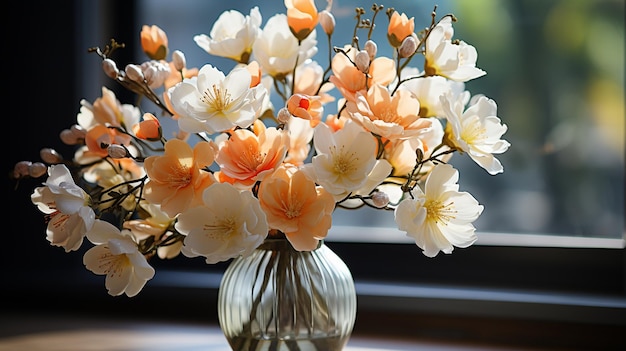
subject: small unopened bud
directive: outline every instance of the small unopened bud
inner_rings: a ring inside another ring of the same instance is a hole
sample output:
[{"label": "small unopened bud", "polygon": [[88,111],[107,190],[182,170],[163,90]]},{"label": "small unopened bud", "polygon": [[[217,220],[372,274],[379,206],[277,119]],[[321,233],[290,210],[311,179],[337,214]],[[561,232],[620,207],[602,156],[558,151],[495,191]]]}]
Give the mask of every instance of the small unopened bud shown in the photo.
[{"label": "small unopened bud", "polygon": [[64,129],[66,130],[61,131],[60,136],[61,141],[65,144],[68,145],[75,145],[79,142],[78,141],[74,134],[68,129]]},{"label": "small unopened bud", "polygon": [[29,175],[33,178],[38,178],[46,174],[47,172],[47,166],[44,164],[40,162],[34,162],[29,168]]},{"label": "small unopened bud", "polygon": [[49,164],[57,164],[62,162],[63,161],[63,157],[55,150],[50,148],[44,148],[40,150],[40,156],[43,161]]},{"label": "small unopened bud", "polygon": [[174,66],[177,71],[182,71],[186,66],[186,60],[185,56],[183,52],[179,50],[175,50],[172,54],[172,61]]},{"label": "small unopened bud", "polygon": [[336,24],[335,19],[331,12],[327,10],[323,10],[318,14],[319,22],[322,28],[327,35],[331,35],[334,31],[335,25]]},{"label": "small unopened bud", "polygon": [[416,39],[412,36],[408,36],[403,40],[401,45],[399,49],[398,48],[398,53],[401,58],[405,58],[410,56],[414,54],[417,48],[417,43]]},{"label": "small unopened bud", "polygon": [[386,192],[379,191],[377,191],[372,194],[371,198],[374,205],[375,206],[379,208],[385,207],[389,202],[389,197]]},{"label": "small unopened bud", "polygon": [[33,162],[29,161],[20,161],[14,166],[13,175],[14,178],[18,179],[29,175],[29,169]]},{"label": "small unopened bud", "polygon": [[108,155],[113,158],[116,159],[126,158],[126,157],[130,156],[127,149],[124,146],[116,144],[113,144],[108,146],[107,151]]},{"label": "small unopened bud", "polygon": [[144,81],[144,74],[140,66],[133,64],[128,64],[125,69],[125,70],[127,77],[133,81],[140,83]]},{"label": "small unopened bud", "polygon": [[103,60],[102,64],[103,70],[107,76],[113,79],[116,79],[119,75],[119,70],[116,65],[116,63],[112,60],[107,58]]},{"label": "small unopened bud", "polygon": [[280,122],[278,123],[284,124],[288,123],[292,115],[286,107],[284,107],[280,109],[277,114],[277,120]]},{"label": "small unopened bud", "polygon": [[356,55],[355,58],[355,62],[357,69],[362,72],[366,73],[369,71],[370,59],[368,52],[364,50],[360,50]]},{"label": "small unopened bud", "polygon": [[83,128],[78,125],[75,125],[68,129],[63,130],[60,134],[60,140],[67,145],[75,145],[80,144],[84,142],[86,136],[86,132]]},{"label": "small unopened bud", "polygon": [[365,43],[364,48],[364,50],[368,52],[370,60],[372,60],[376,57],[377,51],[377,45],[374,41],[370,40],[369,40]]}]

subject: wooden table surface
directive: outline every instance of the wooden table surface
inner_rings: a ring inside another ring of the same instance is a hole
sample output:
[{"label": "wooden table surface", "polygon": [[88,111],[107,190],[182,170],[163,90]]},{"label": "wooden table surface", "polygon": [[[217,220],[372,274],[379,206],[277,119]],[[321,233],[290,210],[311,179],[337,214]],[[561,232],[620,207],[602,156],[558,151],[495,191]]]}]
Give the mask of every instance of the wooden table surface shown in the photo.
[{"label": "wooden table surface", "polygon": [[[156,321],[130,321],[119,319],[76,316],[23,314],[2,314],[0,321],[0,351],[171,351],[230,351],[226,340],[218,326],[214,324],[189,323]],[[468,345],[425,340],[404,340],[363,335],[353,335],[344,351],[408,351],[423,350],[446,351],[466,351],[470,350],[502,351],[541,350],[539,349],[499,347],[485,345]]]}]

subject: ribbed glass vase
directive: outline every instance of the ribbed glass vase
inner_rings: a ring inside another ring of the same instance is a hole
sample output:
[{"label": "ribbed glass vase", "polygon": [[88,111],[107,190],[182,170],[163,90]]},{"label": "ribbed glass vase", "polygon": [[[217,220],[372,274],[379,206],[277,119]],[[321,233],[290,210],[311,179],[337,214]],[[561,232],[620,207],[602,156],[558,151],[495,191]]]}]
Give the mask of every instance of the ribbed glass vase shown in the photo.
[{"label": "ribbed glass vase", "polygon": [[221,328],[232,349],[236,351],[262,350],[275,351],[283,350],[294,351],[314,350],[321,351],[342,350],[350,337],[356,317],[356,296],[353,278],[346,264],[328,247],[323,243],[314,251],[296,251],[285,238],[268,239],[250,255],[234,259],[224,273],[221,283],[218,298],[218,315]]}]

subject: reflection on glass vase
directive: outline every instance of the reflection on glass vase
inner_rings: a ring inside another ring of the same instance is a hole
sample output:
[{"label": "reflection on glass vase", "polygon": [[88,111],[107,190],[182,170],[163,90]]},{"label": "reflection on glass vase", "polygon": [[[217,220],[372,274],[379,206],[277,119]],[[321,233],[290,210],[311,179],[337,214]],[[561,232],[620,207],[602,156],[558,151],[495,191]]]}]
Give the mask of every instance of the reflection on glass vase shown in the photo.
[{"label": "reflection on glass vase", "polygon": [[330,351],[343,349],[349,339],[356,317],[356,296],[353,278],[346,264],[328,247],[322,242],[316,250],[299,252],[293,249],[289,242],[284,238],[269,238],[249,256],[234,259],[226,270],[221,282],[218,299],[218,315],[221,328],[233,351],[264,350],[277,350],[300,351],[309,350]]}]

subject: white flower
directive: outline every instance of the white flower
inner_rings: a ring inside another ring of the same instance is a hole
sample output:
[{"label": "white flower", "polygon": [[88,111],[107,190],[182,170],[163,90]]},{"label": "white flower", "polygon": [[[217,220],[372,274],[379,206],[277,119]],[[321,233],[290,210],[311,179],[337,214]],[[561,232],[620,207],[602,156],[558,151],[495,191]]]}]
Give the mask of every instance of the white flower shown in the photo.
[{"label": "white flower", "polygon": [[298,46],[298,41],[290,31],[285,14],[276,14],[269,19],[253,46],[253,54],[255,59],[261,67],[263,72],[268,74],[274,77],[288,74],[292,72],[297,62],[299,66],[315,55],[318,50],[315,30],[305,39]]},{"label": "white flower", "polygon": [[441,251],[447,254],[452,253],[454,246],[464,248],[473,244],[476,240],[475,229],[472,224],[483,211],[483,207],[468,192],[458,192],[458,171],[448,164],[441,164],[435,166],[425,182],[424,193],[419,187],[415,187],[411,193],[412,196],[401,201],[394,213],[398,228],[414,239],[418,247],[422,249],[425,256],[434,257]]},{"label": "white flower", "polygon": [[98,275],[106,275],[105,286],[110,295],[117,296],[125,293],[129,298],[137,295],[148,281],[154,276],[155,270],[148,263],[144,255],[139,252],[137,245],[131,232],[127,230],[121,231],[113,225],[105,221],[97,220],[92,229],[87,233],[87,237],[95,246],[88,250],[83,257],[83,262],[87,269]]},{"label": "white flower", "polygon": [[430,76],[416,79],[411,79],[400,85],[399,89],[410,91],[419,101],[419,116],[423,118],[428,117],[443,117],[443,109],[441,105],[440,96],[452,90],[448,80],[441,76]]},{"label": "white flower", "polygon": [[317,153],[312,159],[311,163],[306,164],[302,167],[308,177],[314,180],[335,197],[336,200],[340,200],[352,192],[356,192],[366,187],[363,191],[372,190],[390,174],[392,168],[386,160],[377,160],[376,155],[378,146],[376,138],[364,130],[356,123],[348,121],[343,128],[334,133],[326,124],[320,123],[314,130],[314,144]]},{"label": "white flower", "polygon": [[239,62],[246,62],[251,51],[254,43],[260,32],[260,26],[263,19],[257,6],[250,10],[250,14],[246,16],[235,10],[226,11],[221,14],[211,29],[210,36],[203,34],[197,35],[193,38],[197,45],[212,55],[223,57],[230,58]]},{"label": "white flower", "polygon": [[217,183],[212,185],[204,191],[203,196],[204,206],[194,207],[181,213],[175,226],[176,230],[186,236],[182,252],[185,256],[190,257],[204,256],[208,264],[220,262],[239,256],[247,256],[258,246],[262,243],[268,233],[268,226],[266,216],[261,209],[258,199],[248,190],[239,191],[229,183]]},{"label": "white flower", "polygon": [[66,252],[77,250],[81,245],[86,232],[93,226],[95,219],[95,212],[89,207],[90,197],[80,186],[76,185],[70,172],[65,165],[50,165],[48,172],[49,176],[43,187],[36,188],[31,196],[31,200],[38,208],[42,212],[50,216],[47,228],[47,240],[54,246],[59,246],[64,248]]},{"label": "white flower", "polygon": [[256,118],[262,106],[266,92],[264,86],[260,84],[250,89],[251,75],[245,68],[238,67],[234,69],[225,77],[223,72],[208,64],[200,69],[197,77],[188,78],[168,90],[173,108],[179,115],[178,125],[183,130],[189,133],[199,133],[204,132],[212,134],[229,130],[237,126],[243,128],[250,126]]},{"label": "white flower", "polygon": [[476,67],[477,55],[476,49],[462,40],[457,43],[453,43],[451,39],[453,32],[451,25],[451,17],[446,15],[433,29],[426,40],[425,49],[425,70],[428,75],[439,75],[455,81],[464,82],[483,76],[487,73],[481,69]]},{"label": "white flower", "polygon": [[451,135],[449,137],[451,142],[460,150],[468,153],[473,160],[492,175],[503,172],[503,165],[492,155],[505,152],[511,144],[507,141],[500,139],[507,130],[507,126],[503,124],[497,116],[497,107],[496,102],[484,96],[480,97],[463,112],[464,105],[462,100],[452,98],[451,94],[447,94],[440,97],[446,113],[446,117],[448,122],[447,129]]}]

